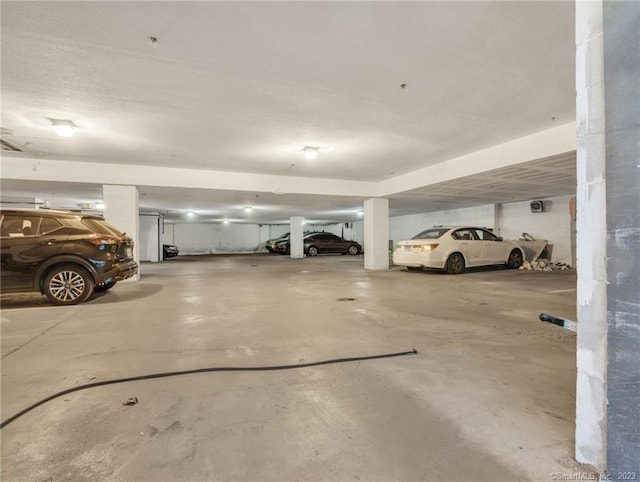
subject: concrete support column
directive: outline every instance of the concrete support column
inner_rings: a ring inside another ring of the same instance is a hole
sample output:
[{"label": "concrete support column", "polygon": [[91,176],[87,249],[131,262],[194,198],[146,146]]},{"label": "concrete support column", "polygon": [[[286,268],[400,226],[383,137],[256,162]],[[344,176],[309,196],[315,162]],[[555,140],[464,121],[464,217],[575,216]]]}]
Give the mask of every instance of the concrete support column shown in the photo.
[{"label": "concrete support column", "polygon": [[303,234],[304,228],[303,230],[304,217],[290,217],[290,258],[304,258]]},{"label": "concrete support column", "polygon": [[502,216],[503,212],[502,205],[503,204],[497,203],[494,206],[494,216],[493,233],[497,236],[501,236],[502,222]]},{"label": "concrete support column", "polygon": [[577,334],[576,447],[576,459],[582,463],[588,463],[600,470],[606,469],[606,390],[607,320],[606,279],[606,219],[604,101],[602,10],[602,1],[577,1],[576,6],[576,46],[577,185],[576,204],[577,253],[576,258],[578,276],[577,289],[577,314],[579,327]]},{"label": "concrete support column", "polygon": [[365,269],[376,270],[385,270],[389,269],[389,214],[388,199],[376,198],[365,200],[364,207],[364,265]]},{"label": "concrete support column", "polygon": [[637,405],[640,398],[640,279],[640,202],[638,161],[640,154],[638,135],[640,127],[640,5],[636,2],[581,1],[576,2],[577,179],[576,212],[577,239],[578,305],[576,422],[576,460],[595,466],[601,472],[608,471],[608,480],[623,480],[626,474],[640,475],[640,410]]},{"label": "concrete support column", "polygon": [[160,217],[157,215],[148,215],[146,214],[139,217],[139,233],[140,239],[139,248],[140,260],[142,261],[159,262],[162,258],[162,252],[160,238]]},{"label": "concrete support column", "polygon": [[[139,212],[139,193],[136,186],[111,185],[103,185],[103,200],[105,205],[103,213],[106,220],[116,228],[125,233],[134,240],[134,258],[139,264],[140,260]],[[138,274],[128,280],[137,281],[140,279],[140,267]]]},{"label": "concrete support column", "polygon": [[640,2],[636,1],[605,1],[603,12],[604,56],[604,80],[606,185],[607,271],[607,363],[607,470],[612,480],[640,479]]}]

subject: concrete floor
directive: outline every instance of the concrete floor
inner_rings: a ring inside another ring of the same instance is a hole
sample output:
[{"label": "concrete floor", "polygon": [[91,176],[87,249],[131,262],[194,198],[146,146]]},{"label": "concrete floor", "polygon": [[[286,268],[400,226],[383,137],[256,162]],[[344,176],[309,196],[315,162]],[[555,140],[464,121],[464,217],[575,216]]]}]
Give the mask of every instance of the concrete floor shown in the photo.
[{"label": "concrete floor", "polygon": [[[211,373],[141,381],[84,390],[52,400],[2,429],[2,480],[350,480],[457,480],[551,480],[553,475],[588,472],[573,460],[575,403],[575,334],[538,321],[540,311],[575,320],[575,272],[531,272],[489,269],[454,276],[431,272],[410,273],[397,267],[385,272],[365,272],[362,257],[328,256],[295,260],[275,255],[180,257],[160,264],[143,264],[140,283],[124,283],[82,305],[71,307],[51,307],[39,295],[2,296],[2,420],[48,395],[76,385],[143,374],[217,366],[250,366],[286,364],[418,349],[419,355],[277,372]],[[125,399],[138,397],[138,405],[122,406]]]}]

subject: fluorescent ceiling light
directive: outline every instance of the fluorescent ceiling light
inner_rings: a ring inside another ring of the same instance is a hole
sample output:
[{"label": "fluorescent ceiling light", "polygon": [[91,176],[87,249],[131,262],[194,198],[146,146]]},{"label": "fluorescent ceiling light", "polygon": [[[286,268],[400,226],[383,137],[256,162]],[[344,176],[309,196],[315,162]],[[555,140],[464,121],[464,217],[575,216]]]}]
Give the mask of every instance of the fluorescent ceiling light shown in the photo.
[{"label": "fluorescent ceiling light", "polygon": [[307,146],[303,148],[303,150],[305,159],[312,160],[316,159],[318,155],[318,152],[319,148],[317,147]]},{"label": "fluorescent ceiling light", "polygon": [[195,216],[194,212],[190,211],[186,213],[187,217],[192,218]]},{"label": "fluorescent ceiling light", "polygon": [[252,207],[250,206],[246,206],[245,208],[245,212],[250,213],[252,211]]},{"label": "fluorescent ceiling light", "polygon": [[364,215],[364,211],[360,210],[357,212],[358,217],[359,216],[363,216]]},{"label": "fluorescent ceiling light", "polygon": [[68,120],[56,119],[51,119],[53,131],[59,136],[64,137],[70,137],[74,135],[74,131],[75,127],[76,127],[72,121]]}]

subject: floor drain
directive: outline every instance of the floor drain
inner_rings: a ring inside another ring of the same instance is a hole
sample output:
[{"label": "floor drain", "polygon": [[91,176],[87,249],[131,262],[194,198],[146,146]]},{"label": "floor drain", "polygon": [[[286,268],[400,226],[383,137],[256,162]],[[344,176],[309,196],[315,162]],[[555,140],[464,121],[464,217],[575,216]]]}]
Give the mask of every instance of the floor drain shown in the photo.
[{"label": "floor drain", "polygon": [[355,298],[352,298],[347,297],[343,298],[337,298],[337,301],[355,301]]}]

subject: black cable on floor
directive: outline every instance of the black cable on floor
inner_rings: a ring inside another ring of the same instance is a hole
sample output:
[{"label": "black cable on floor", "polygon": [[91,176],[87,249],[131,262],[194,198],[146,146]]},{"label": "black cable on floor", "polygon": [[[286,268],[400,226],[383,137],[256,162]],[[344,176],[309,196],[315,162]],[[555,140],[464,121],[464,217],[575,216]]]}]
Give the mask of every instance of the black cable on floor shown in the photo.
[{"label": "black cable on floor", "polygon": [[64,395],[74,392],[90,388],[120,383],[150,379],[184,375],[209,372],[226,372],[269,371],[284,370],[304,368],[325,365],[376,359],[396,357],[417,354],[417,349],[412,349],[411,351],[365,356],[334,359],[300,364],[267,366],[249,367],[218,367],[204,368],[180,371],[151,374],[119,379],[100,381],[78,386],[58,392],[39,401],[15,414],[4,421],[0,423],[0,429],[37,407],[47,402]]}]

